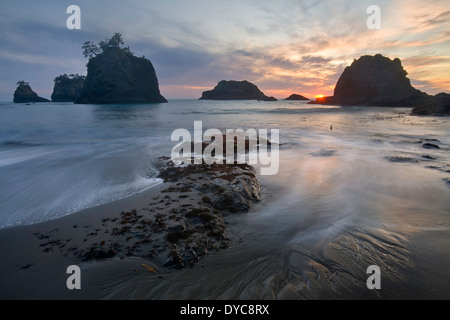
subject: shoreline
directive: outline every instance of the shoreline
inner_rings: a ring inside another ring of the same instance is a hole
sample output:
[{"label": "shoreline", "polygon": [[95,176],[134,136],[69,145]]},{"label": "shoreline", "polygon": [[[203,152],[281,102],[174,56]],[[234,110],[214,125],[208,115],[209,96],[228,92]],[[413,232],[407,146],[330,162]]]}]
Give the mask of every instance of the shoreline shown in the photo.
[{"label": "shoreline", "polygon": [[[161,267],[168,259],[169,248],[153,257],[145,257],[139,252],[128,256],[123,246],[109,259],[107,250],[91,252],[91,260],[82,261],[82,257],[95,242],[101,248],[101,241],[121,237],[120,243],[128,244],[124,235],[112,236],[111,230],[134,225],[131,221],[151,204],[164,200],[159,206],[164,207],[168,196],[174,201],[185,195],[178,203],[210,208],[196,190],[181,192],[193,182],[186,178],[179,187],[179,181],[166,182],[136,194],[56,219],[27,226],[18,226],[0,230],[1,274],[0,299],[343,299],[450,298],[449,281],[445,271],[450,262],[450,255],[446,250],[449,239],[448,200],[448,140],[443,134],[446,130],[411,131],[397,132],[392,139],[383,132],[373,131],[351,144],[338,140],[335,146],[328,139],[328,133],[338,135],[345,131],[344,121],[331,132],[326,125],[320,131],[323,141],[308,136],[285,145],[280,172],[276,178],[260,176],[259,181],[262,186],[261,201],[255,203],[247,213],[225,213],[226,237],[231,239],[229,248],[216,252],[212,250],[199,261],[180,270],[175,270],[175,266]],[[382,291],[377,293],[366,291],[366,266],[374,263],[383,267]],[[67,267],[73,264],[80,265],[82,274],[80,291],[66,289]],[[390,126],[393,121],[412,126],[391,113],[379,117],[375,110],[360,120],[362,127],[377,121]],[[208,233],[199,216],[214,211],[196,211],[198,226]],[[430,142],[441,147],[427,150],[423,145]],[[314,141],[314,146],[300,150],[309,141]],[[219,223],[217,231],[221,230],[220,217],[212,217]],[[379,152],[374,158],[367,151]],[[178,247],[184,247],[185,240],[181,239]],[[210,203],[218,200],[213,193]],[[344,149],[350,145],[356,152]],[[136,239],[130,239],[130,250]],[[134,249],[147,249],[144,244]],[[368,144],[361,150],[361,141]],[[73,246],[79,247],[75,251],[69,250]],[[108,234],[101,233],[106,226]]]},{"label": "shoreline", "polygon": [[[146,272],[142,267],[141,263],[152,264],[151,259],[140,259],[128,257],[122,261],[118,258],[114,258],[98,261],[83,262],[74,255],[63,256],[60,251],[44,252],[41,246],[43,239],[39,239],[36,234],[47,236],[59,235],[64,233],[66,240],[70,239],[71,246],[82,245],[86,235],[83,229],[98,228],[100,219],[116,216],[122,211],[131,210],[135,207],[147,203],[153,197],[159,194],[166,184],[163,183],[138,194],[94,207],[82,210],[63,217],[31,225],[13,227],[0,230],[0,251],[3,257],[0,262],[0,269],[2,269],[0,299],[85,299],[96,298],[96,285],[82,277],[82,290],[71,291],[67,289],[66,284],[67,277],[66,270],[69,265],[79,265],[84,277],[84,270],[88,271],[93,267],[103,269],[94,278],[101,282],[102,278],[107,279],[116,272],[109,273],[108,265],[114,265],[119,261],[129,273],[139,270]],[[80,228],[73,228],[76,224]]]},{"label": "shoreline", "polygon": [[[257,181],[250,166],[241,167],[227,166],[210,168],[198,167],[178,169],[170,165],[161,171],[170,177],[160,184],[134,195],[84,210],[59,218],[31,225],[17,226],[0,230],[0,251],[2,255],[0,266],[2,273],[0,283],[0,299],[103,299],[103,284],[124,277],[128,279],[137,275],[161,278],[177,269],[198,267],[203,257],[239,242],[239,238],[227,230],[226,216],[231,214],[235,205],[237,213],[248,211],[252,201],[259,201],[258,185],[254,191],[250,185]],[[67,290],[66,281],[69,276],[66,272],[69,265],[79,265],[82,277],[82,290]],[[241,183],[244,189],[258,193],[238,201],[237,196],[242,190],[233,191]],[[216,185],[220,186],[217,191],[210,189]],[[170,180],[173,173],[178,175]]]}]

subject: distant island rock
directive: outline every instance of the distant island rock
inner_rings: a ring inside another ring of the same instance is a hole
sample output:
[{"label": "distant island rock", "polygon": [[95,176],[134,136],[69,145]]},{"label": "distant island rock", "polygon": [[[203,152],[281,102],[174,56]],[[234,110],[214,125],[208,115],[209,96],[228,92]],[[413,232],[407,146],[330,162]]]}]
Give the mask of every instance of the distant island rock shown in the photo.
[{"label": "distant island rock", "polygon": [[230,80],[232,81],[221,80],[218,84],[213,90],[203,92],[200,100],[248,100],[271,101],[278,101],[273,97],[269,97],[259,90],[257,86],[245,80],[243,81],[238,81]]},{"label": "distant island rock", "polygon": [[113,37],[96,45],[88,41],[84,43],[83,47],[85,57],[90,57],[87,67],[87,74],[80,97],[74,102],[80,104],[106,104],[129,103],[164,103],[168,101],[160,94],[159,85],[155,70],[151,62],[144,57],[137,57],[132,54],[128,47],[122,48],[123,42],[122,35],[116,32]]},{"label": "distant island rock", "polygon": [[272,102],[277,101],[279,100],[272,96],[269,97],[266,97],[268,98],[261,100],[257,100],[260,101],[265,101]]},{"label": "distant island rock", "polygon": [[288,97],[289,98],[284,99],[284,100],[301,101],[306,101],[311,100],[301,95],[297,94],[293,94]]},{"label": "distant island rock", "polygon": [[413,115],[426,115],[441,116],[450,115],[450,94],[440,93],[430,98],[430,101],[414,108],[411,113]]},{"label": "distant island rock", "polygon": [[372,56],[362,56],[358,60],[354,60],[351,66],[345,68],[336,85],[334,92],[334,96],[321,98],[311,103],[324,104],[350,105],[369,106],[411,107],[428,102],[430,96],[414,88],[407,77],[407,73],[402,66],[400,59],[396,58],[392,60],[379,54]]},{"label": "distant island rock", "polygon": [[17,84],[18,86],[14,93],[14,97],[13,102],[16,103],[24,103],[43,102],[50,102],[49,100],[38,96],[31,88],[28,82],[23,81],[19,81]]},{"label": "distant island rock", "polygon": [[54,87],[53,92],[51,98],[53,102],[73,102],[77,100],[80,96],[82,91],[85,79],[85,76],[80,75],[76,74],[71,74],[69,75],[65,74],[59,76],[54,79]]}]

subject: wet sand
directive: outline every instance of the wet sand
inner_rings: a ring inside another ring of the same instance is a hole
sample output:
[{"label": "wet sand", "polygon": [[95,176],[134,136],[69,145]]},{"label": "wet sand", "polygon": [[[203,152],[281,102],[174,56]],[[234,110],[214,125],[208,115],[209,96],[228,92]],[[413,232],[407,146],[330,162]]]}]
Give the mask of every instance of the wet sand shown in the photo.
[{"label": "wet sand", "polygon": [[[130,275],[149,272],[140,265],[145,264],[154,266],[158,261],[133,257],[125,257],[122,261],[119,257],[107,260],[82,262],[76,255],[70,253],[65,256],[57,245],[50,252],[44,252],[45,248],[41,246],[44,239],[40,239],[39,235],[48,236],[47,240],[62,239],[65,246],[82,248],[87,246],[84,239],[89,239],[90,230],[102,229],[102,219],[117,217],[123,211],[146,207],[153,198],[159,195],[163,189],[169,187],[165,184],[161,184],[140,194],[76,213],[62,218],[34,225],[10,228],[0,231],[0,251],[2,255],[0,262],[1,277],[0,294],[0,299],[84,299],[99,298],[99,285],[106,280],[119,279],[124,275]],[[67,290],[66,281],[69,275],[65,273],[69,265],[79,265],[82,273],[82,290]],[[110,233],[100,236],[105,241],[114,241],[114,236]]]},{"label": "wet sand", "polygon": [[[448,126],[445,119],[435,119],[436,129],[421,119],[392,117],[372,120],[370,114],[362,116],[364,130],[356,126],[352,115],[347,125],[350,129],[344,130],[345,121],[336,126],[338,115],[324,120],[321,113],[315,121],[335,123],[332,136],[328,130],[319,137],[292,133],[291,140],[298,144],[286,144],[281,156],[280,173],[275,177],[257,177],[262,185],[261,198],[247,213],[226,216],[226,227],[231,241],[226,249],[210,252],[193,265],[180,269],[162,268],[168,252],[152,257],[145,257],[138,251],[129,257],[123,249],[113,258],[83,261],[72,253],[63,256],[73,246],[80,248],[98,243],[115,239],[111,234],[89,235],[104,227],[102,219],[110,219],[105,223],[111,231],[114,226],[109,221],[137,208],[139,215],[167,196],[177,198],[172,192],[162,193],[172,185],[165,183],[134,196],[44,223],[0,231],[0,298],[5,299],[286,299],[450,299],[450,278],[448,274],[450,263],[450,231],[449,144],[446,133]],[[82,272],[82,291],[69,291],[66,287],[66,267],[72,264],[80,265]],[[380,291],[371,291],[366,288],[367,266],[377,264],[382,272]],[[186,199],[194,205],[204,206],[202,196],[193,194]],[[439,144],[440,149],[427,149],[422,146],[430,141]],[[156,269],[156,273],[148,271],[142,263]],[[356,136],[352,130],[371,133]],[[391,135],[391,127],[400,131]],[[60,240],[50,245],[40,246],[55,240]],[[124,218],[133,220],[133,214]],[[393,121],[402,122],[399,127]],[[158,211],[152,213],[153,220]]]},{"label": "wet sand", "polygon": [[[246,214],[227,217],[229,231],[237,237],[242,236],[242,242],[236,241],[227,249],[210,253],[193,266],[179,270],[162,267],[162,262],[168,257],[143,258],[135,255],[98,260],[80,261],[79,257],[69,254],[55,246],[50,252],[46,252],[39,235],[49,236],[48,240],[59,238],[67,240],[66,246],[87,247],[84,239],[88,239],[91,229],[102,229],[102,221],[118,216],[122,212],[128,212],[134,208],[145,208],[171,184],[164,183],[138,195],[86,210],[55,220],[34,225],[11,228],[0,231],[1,270],[0,299],[7,299],[446,299],[450,298],[450,279],[446,266],[450,265],[448,221],[438,221],[432,217],[425,217],[421,208],[406,215],[399,202],[397,212],[385,212],[387,216],[369,224],[369,219],[345,227],[336,237],[317,240],[312,231],[314,222],[302,223],[307,235],[298,240],[296,226],[282,228],[278,240],[270,235],[262,236],[264,225],[260,223],[270,205],[284,200],[277,198],[281,189],[274,185],[264,189],[265,198]],[[364,284],[368,276],[365,272],[366,265],[378,264],[382,271],[382,290],[371,292]],[[66,285],[66,268],[72,264],[80,265],[82,274],[82,290],[67,290]],[[114,241],[114,236],[110,233],[100,236],[105,241]],[[142,264],[155,268],[156,273],[149,272]]]},{"label": "wet sand", "polygon": [[[158,279],[163,279],[164,275],[185,267],[193,267],[205,256],[224,249],[239,241],[239,237],[226,229],[227,215],[246,212],[260,196],[260,187],[252,167],[245,165],[213,166],[199,165],[184,167],[174,167],[170,162],[161,169],[160,175],[165,182],[138,195],[86,210],[55,220],[38,224],[7,229],[0,231],[0,251],[3,258],[0,264],[2,273],[0,299],[44,299],[105,298],[104,283],[113,282],[115,290],[121,285],[119,278],[142,274],[150,274]],[[67,270],[68,265],[79,265],[82,275],[82,291],[71,291],[66,288]]]}]

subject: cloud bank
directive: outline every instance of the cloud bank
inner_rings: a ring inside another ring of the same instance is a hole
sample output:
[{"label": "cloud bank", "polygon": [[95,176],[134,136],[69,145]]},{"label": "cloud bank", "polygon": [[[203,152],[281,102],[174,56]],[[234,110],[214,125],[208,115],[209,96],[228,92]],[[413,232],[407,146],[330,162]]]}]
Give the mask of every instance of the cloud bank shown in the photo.
[{"label": "cloud bank", "polygon": [[[211,88],[222,79],[249,80],[258,85],[266,94],[284,98],[293,92],[312,97],[318,94],[330,95],[339,76],[345,67],[362,55],[380,53],[391,58],[400,57],[415,87],[431,94],[450,90],[450,4],[448,0],[422,1],[415,0],[373,1],[318,0],[304,1],[284,0],[265,2],[251,0],[241,1],[215,1],[183,0],[153,1],[121,0],[77,1],[82,13],[81,30],[67,30],[66,25],[68,1],[48,2],[25,0],[4,2],[0,3],[0,69],[0,100],[11,101],[17,80],[28,80],[36,92],[45,97],[49,97],[53,87],[53,78],[64,73],[85,74],[87,61],[82,56],[81,44],[87,40],[99,41],[115,32],[121,32],[135,54],[149,58],[155,66],[163,95],[169,98],[198,98],[204,90]],[[379,5],[382,13],[382,30],[370,30],[366,28],[367,7],[373,4]]]}]

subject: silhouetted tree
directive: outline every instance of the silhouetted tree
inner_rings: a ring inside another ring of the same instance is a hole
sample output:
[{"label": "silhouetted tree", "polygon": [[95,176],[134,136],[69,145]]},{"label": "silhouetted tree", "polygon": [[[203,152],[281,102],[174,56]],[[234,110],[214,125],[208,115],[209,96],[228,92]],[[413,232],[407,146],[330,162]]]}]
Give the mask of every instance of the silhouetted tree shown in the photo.
[{"label": "silhouetted tree", "polygon": [[68,75],[66,74],[62,74],[64,75],[57,76],[54,80],[55,84],[60,84],[65,82],[74,81],[84,81],[86,77],[82,75],[76,74],[72,74]]},{"label": "silhouetted tree", "polygon": [[108,41],[108,46],[111,47],[119,47],[124,44],[123,38],[121,33],[117,33],[117,31]]},{"label": "silhouetted tree", "polygon": [[82,47],[84,57],[87,58],[87,57],[92,58],[96,56],[101,53],[101,51],[97,45],[96,45],[91,41],[85,41]]},{"label": "silhouetted tree", "polygon": [[111,48],[120,48],[126,52],[132,54],[129,49],[129,47],[122,48],[121,46],[124,45],[124,40],[121,33],[115,32],[112,37],[108,39],[108,38],[103,41],[101,41],[97,44],[91,41],[85,41],[82,47],[83,51],[84,58],[92,58],[100,54],[105,52]]},{"label": "silhouetted tree", "polygon": [[21,80],[17,82],[17,85],[20,86],[29,86],[29,82],[25,82],[24,80]]}]

